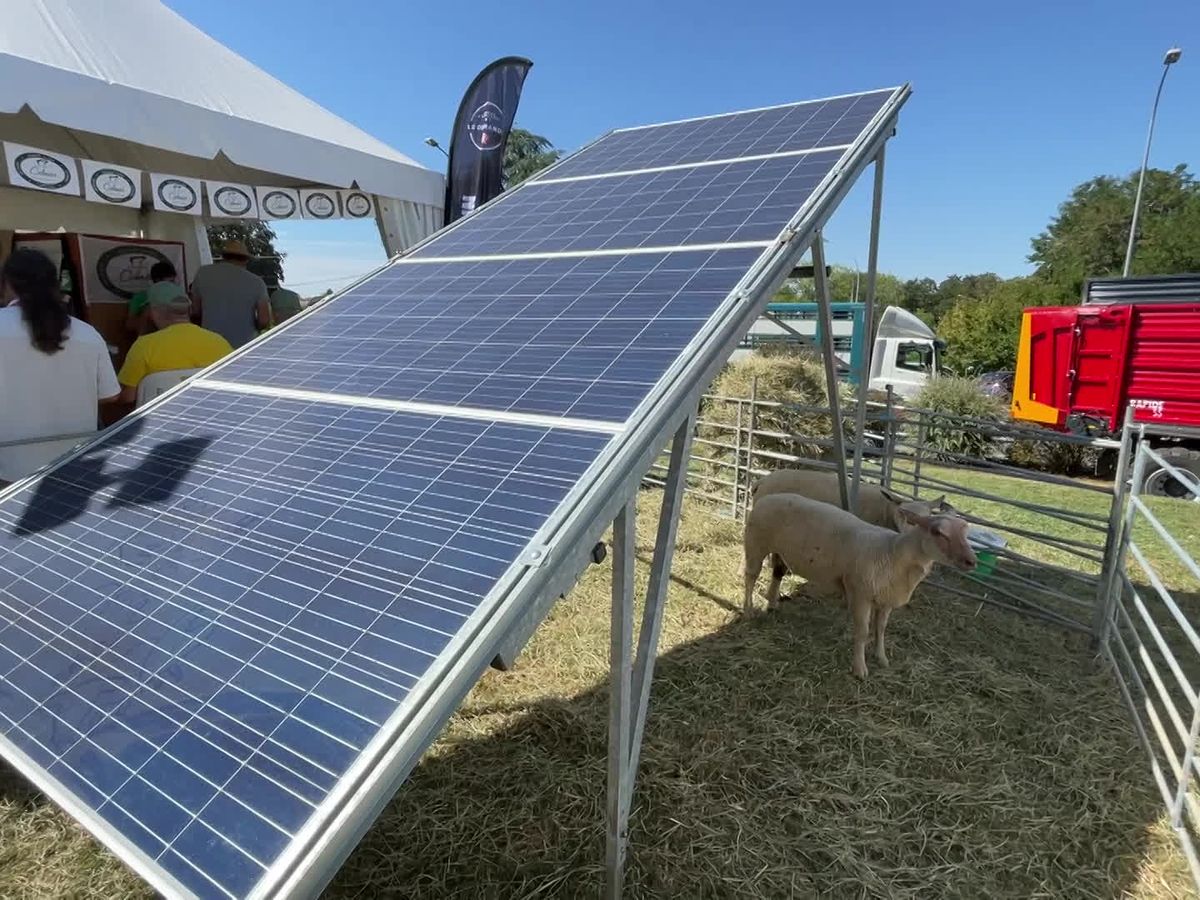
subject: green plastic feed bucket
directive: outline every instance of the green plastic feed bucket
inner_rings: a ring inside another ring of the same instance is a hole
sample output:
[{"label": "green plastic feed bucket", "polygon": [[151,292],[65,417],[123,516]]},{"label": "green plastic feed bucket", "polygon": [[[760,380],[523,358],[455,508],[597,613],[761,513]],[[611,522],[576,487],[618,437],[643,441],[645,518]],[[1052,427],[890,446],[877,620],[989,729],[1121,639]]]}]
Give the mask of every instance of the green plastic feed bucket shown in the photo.
[{"label": "green plastic feed bucket", "polygon": [[989,551],[981,551],[977,550],[976,554],[977,562],[977,566],[973,574],[978,577],[986,577],[994,572],[996,561],[996,555]]},{"label": "green plastic feed bucket", "polygon": [[977,566],[973,573],[974,577],[985,578],[994,573],[997,562],[997,555],[995,551],[1005,548],[1007,544],[1006,539],[992,532],[972,527],[968,532],[968,540],[976,554]]}]

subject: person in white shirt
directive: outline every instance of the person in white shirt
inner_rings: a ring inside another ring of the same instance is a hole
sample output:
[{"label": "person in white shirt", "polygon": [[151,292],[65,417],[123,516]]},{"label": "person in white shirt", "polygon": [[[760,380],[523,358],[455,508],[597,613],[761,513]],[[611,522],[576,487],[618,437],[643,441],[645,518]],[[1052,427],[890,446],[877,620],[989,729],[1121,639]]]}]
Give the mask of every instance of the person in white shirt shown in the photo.
[{"label": "person in white shirt", "polygon": [[48,257],[34,249],[15,249],[0,269],[0,485],[23,478],[69,450],[82,439],[80,434],[97,431],[100,403],[113,401],[121,394],[105,340],[91,326],[70,316],[61,294],[56,268]]}]

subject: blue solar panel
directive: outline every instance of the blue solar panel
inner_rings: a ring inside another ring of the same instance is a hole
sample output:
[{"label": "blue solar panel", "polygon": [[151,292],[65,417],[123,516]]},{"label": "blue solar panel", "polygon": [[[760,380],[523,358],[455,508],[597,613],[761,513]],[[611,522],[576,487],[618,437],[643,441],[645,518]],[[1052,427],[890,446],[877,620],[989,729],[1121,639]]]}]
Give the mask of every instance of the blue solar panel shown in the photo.
[{"label": "blue solar panel", "polygon": [[219,369],[212,377],[246,384],[320,390],[379,398],[623,422],[762,252],[759,248],[570,258],[398,263],[329,305],[322,313],[302,320]]},{"label": "blue solar panel", "polygon": [[533,183],[502,205],[486,208],[413,255],[418,258],[474,254],[507,254],[649,247],[773,240],[842,156],[841,150],[736,163],[568,182]]},{"label": "blue solar panel", "polygon": [[[615,133],[344,294],[283,327],[0,504],[0,750],[167,893],[236,898],[280,889],[285,876],[318,880],[383,787],[441,719],[442,707],[421,705],[427,692],[458,693],[514,615],[526,614],[540,585],[518,561],[534,539],[548,541],[542,571],[558,579],[547,524],[567,520],[593,530],[620,473],[614,464],[649,435],[626,423],[740,285],[751,304],[767,289],[767,275],[746,279],[768,245],[779,251],[769,271],[794,263],[799,247],[773,243],[785,223],[814,196],[804,227],[820,226],[834,195],[813,193],[827,173],[846,178],[852,167],[842,152],[896,91],[880,92]],[[693,391],[710,356],[701,353],[676,386]],[[372,741],[400,755],[385,762],[366,747]],[[645,428],[665,428],[666,410],[654,410]],[[401,408],[408,401],[443,407],[428,414]],[[696,165],[763,153],[784,157]],[[369,781],[373,796],[348,798]],[[618,173],[668,165],[672,171]]]},{"label": "blue solar panel", "polygon": [[847,145],[854,141],[896,91],[880,90],[861,94],[613,132],[558,165],[543,177],[557,178],[598,174],[777,153]]},{"label": "blue solar panel", "polygon": [[187,888],[202,896],[245,896],[399,706],[608,441],[608,435],[426,416],[192,389],[0,506],[0,734]]}]

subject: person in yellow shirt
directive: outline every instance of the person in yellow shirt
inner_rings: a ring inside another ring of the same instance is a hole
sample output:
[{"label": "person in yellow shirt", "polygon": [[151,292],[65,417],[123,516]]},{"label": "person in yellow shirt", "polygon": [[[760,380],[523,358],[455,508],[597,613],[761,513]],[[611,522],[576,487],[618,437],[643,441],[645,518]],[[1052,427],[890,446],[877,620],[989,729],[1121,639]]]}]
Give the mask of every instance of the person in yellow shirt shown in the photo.
[{"label": "person in yellow shirt", "polygon": [[173,282],[163,281],[152,285],[146,294],[151,318],[158,330],[140,337],[133,343],[117,376],[122,387],[121,400],[127,403],[136,401],[138,384],[147,376],[158,372],[206,367],[233,351],[230,343],[220,335],[190,322],[190,302],[182,287]]}]

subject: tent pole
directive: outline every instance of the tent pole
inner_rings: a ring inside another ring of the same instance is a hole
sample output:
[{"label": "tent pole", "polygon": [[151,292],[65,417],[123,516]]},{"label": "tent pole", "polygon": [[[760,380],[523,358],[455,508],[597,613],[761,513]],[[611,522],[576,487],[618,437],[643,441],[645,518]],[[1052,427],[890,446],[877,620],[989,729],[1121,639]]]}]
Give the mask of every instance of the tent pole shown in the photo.
[{"label": "tent pole", "polygon": [[636,657],[632,653],[636,501],[631,500],[619,513],[614,523],[612,563],[612,619],[610,649],[611,672],[608,775],[606,898],[618,900],[622,894],[630,810],[657,651],[689,461],[696,414],[694,409],[679,427],[672,440],[669,465],[665,481]]},{"label": "tent pole", "polygon": [[857,513],[866,425],[867,396],[870,376],[877,280],[878,247],[881,213],[886,142],[880,148],[874,162],[874,183],[864,318],[865,347],[861,356],[858,379],[853,472],[850,488],[850,511]]},{"label": "tent pole", "polygon": [[814,236],[811,248],[820,327],[824,337],[822,351],[824,362],[832,428],[832,441],[838,475],[841,505],[843,509],[850,510],[847,480],[843,424],[838,387],[834,347],[830,292],[827,276],[822,232],[818,231]]}]

